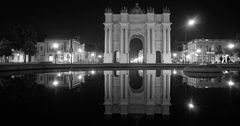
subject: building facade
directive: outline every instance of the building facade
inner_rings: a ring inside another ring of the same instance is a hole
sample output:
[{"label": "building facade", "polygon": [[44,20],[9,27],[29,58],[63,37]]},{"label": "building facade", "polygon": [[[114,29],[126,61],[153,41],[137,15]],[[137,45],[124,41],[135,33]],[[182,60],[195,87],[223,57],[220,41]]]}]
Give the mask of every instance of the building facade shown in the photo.
[{"label": "building facade", "polygon": [[[224,63],[224,59],[226,63],[226,57],[227,59],[228,55],[233,62],[238,61],[239,58],[235,55],[230,56],[231,55],[227,53],[233,51],[234,48],[229,48],[229,45],[232,44],[236,46],[240,45],[239,44],[239,42],[235,40],[227,40],[221,39],[223,40],[217,39],[197,39],[193,40],[184,45],[183,44],[183,49],[182,58],[185,62],[190,63],[212,63],[210,64],[217,63]],[[222,62],[218,59],[221,57],[223,58]]]},{"label": "building facade", "polygon": [[[137,4],[130,12],[125,8],[122,9],[120,14],[113,14],[111,9],[106,9],[104,27],[105,25],[105,42],[104,59],[104,63],[111,63],[115,62],[124,63],[130,63],[129,53],[131,49],[129,44],[136,39],[140,39],[142,43],[143,51],[143,63],[157,63],[157,61],[164,63],[171,63],[171,57],[170,32],[171,30],[170,13],[169,9],[165,8],[162,14],[155,14],[154,9],[150,8],[146,12]],[[155,60],[159,58],[162,60]]]},{"label": "building facade", "polygon": [[62,63],[76,63],[85,62],[86,59],[85,54],[85,44],[81,44],[80,42],[74,40],[66,39],[62,39],[60,40],[46,40],[43,42],[38,42],[37,45],[37,49],[36,60],[39,62],[45,62]]}]

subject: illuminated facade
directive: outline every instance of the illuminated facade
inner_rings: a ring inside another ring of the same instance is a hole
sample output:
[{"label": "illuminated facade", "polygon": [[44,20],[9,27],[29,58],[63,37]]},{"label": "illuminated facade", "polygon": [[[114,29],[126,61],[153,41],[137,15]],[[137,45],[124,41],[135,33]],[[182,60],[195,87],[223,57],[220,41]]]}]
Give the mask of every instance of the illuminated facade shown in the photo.
[{"label": "illuminated facade", "polygon": [[66,87],[70,89],[72,89],[79,86],[84,83],[85,83],[85,78],[86,72],[84,71],[79,71],[75,72],[70,71],[66,72],[50,73],[41,73],[37,74],[37,81],[36,79],[37,84],[44,85],[45,85],[45,87],[62,87]]},{"label": "illuminated facade", "polygon": [[[191,63],[212,63],[212,64],[216,62],[219,63],[219,57],[222,56],[225,61],[228,54],[223,52],[225,51],[223,50],[227,50],[232,51],[228,47],[229,44],[234,44],[239,43],[238,41],[234,40],[228,40],[210,39],[196,39],[189,42],[185,45],[183,45],[184,47],[182,58],[183,59],[188,62]],[[238,57],[236,56],[232,56],[230,57],[232,61],[237,61],[238,59]]]},{"label": "illuminated facade", "polygon": [[170,99],[171,76],[171,70],[162,70],[160,75],[156,75],[156,70],[138,70],[137,75],[141,78],[142,81],[130,83],[132,78],[130,74],[131,71],[125,70],[119,71],[104,71],[105,81],[104,80],[105,99],[104,103],[105,107],[105,115],[110,116],[114,114],[119,114],[125,116],[134,114],[141,115],[150,115],[161,114],[166,116],[170,115],[170,111],[169,111],[171,103],[170,104],[171,97]]},{"label": "illuminated facade", "polygon": [[[130,63],[129,53],[131,49],[129,44],[136,39],[140,39],[142,43],[143,51],[143,63],[157,63],[161,61],[161,63],[171,63],[171,47],[170,32],[171,30],[170,13],[169,9],[165,8],[162,14],[155,14],[154,9],[152,8],[147,9],[147,12],[141,8],[137,3],[135,7],[130,12],[125,8],[122,9],[120,14],[113,14],[111,9],[106,9],[104,27],[105,25],[105,44],[104,59],[104,63],[111,63],[115,62],[124,63]],[[159,58],[162,60],[155,60]]]},{"label": "illuminated facade", "polygon": [[47,40],[43,42],[38,42],[37,45],[37,51],[36,60],[39,62],[44,62],[42,61],[49,62],[62,63],[81,62],[85,62],[86,59],[85,54],[85,44],[81,44],[80,42],[72,40],[72,41],[68,39],[64,39],[60,40]]}]

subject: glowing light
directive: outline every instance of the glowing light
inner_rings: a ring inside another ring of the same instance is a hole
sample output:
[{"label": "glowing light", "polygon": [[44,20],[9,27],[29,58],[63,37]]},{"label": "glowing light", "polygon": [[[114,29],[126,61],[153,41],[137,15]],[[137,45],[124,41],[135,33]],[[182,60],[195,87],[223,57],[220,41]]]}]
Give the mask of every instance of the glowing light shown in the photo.
[{"label": "glowing light", "polygon": [[233,86],[234,84],[234,83],[231,79],[228,83],[229,86]]},{"label": "glowing light", "polygon": [[96,73],[96,71],[92,70],[91,73],[92,75]]},{"label": "glowing light", "polygon": [[199,53],[201,52],[201,49],[197,49],[196,52]]},{"label": "glowing light", "polygon": [[194,108],[194,104],[193,103],[189,103],[188,105],[189,109],[193,109]]},{"label": "glowing light", "polygon": [[21,54],[17,53],[17,57],[18,56]]},{"label": "glowing light", "polygon": [[95,55],[95,53],[91,53],[91,56],[94,57]]},{"label": "glowing light", "polygon": [[190,59],[190,55],[186,55],[186,58],[189,59]]},{"label": "glowing light", "polygon": [[173,53],[173,57],[176,57],[177,55],[177,53]]},{"label": "glowing light", "polygon": [[57,76],[60,77],[61,75],[61,73],[58,73]]},{"label": "glowing light", "polygon": [[59,45],[57,43],[53,43],[53,48],[57,49]]},{"label": "glowing light", "polygon": [[234,48],[236,46],[233,44],[229,44],[228,47],[230,49]]},{"label": "glowing light", "polygon": [[98,55],[98,58],[102,58],[102,55]]},{"label": "glowing light", "polygon": [[79,50],[78,48],[78,52],[80,52],[80,53],[84,51],[80,48]]},{"label": "glowing light", "polygon": [[62,53],[60,52],[62,51],[57,51],[58,54]]},{"label": "glowing light", "polygon": [[81,74],[80,76],[79,74],[78,79],[81,80],[82,78]]},{"label": "glowing light", "polygon": [[58,86],[59,83],[56,79],[54,82],[53,80],[53,85],[56,86]]},{"label": "glowing light", "polygon": [[177,72],[174,68],[173,73],[174,75],[178,73]]},{"label": "glowing light", "polygon": [[228,74],[228,73],[227,69],[226,71],[223,71],[223,74]]},{"label": "glowing light", "polygon": [[192,26],[197,22],[193,19],[192,19],[188,21],[188,26]]}]

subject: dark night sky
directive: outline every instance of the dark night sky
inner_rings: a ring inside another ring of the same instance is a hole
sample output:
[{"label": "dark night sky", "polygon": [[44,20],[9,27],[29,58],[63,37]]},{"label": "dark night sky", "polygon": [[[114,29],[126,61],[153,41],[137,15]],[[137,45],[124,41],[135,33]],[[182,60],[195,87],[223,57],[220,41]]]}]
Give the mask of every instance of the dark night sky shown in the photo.
[{"label": "dark night sky", "polygon": [[80,35],[82,41],[86,43],[102,43],[104,38],[103,21],[104,23],[104,8],[112,6],[114,13],[119,13],[121,7],[125,6],[129,9],[133,8],[136,2],[139,2],[141,7],[144,8],[151,6],[154,8],[157,13],[161,13],[163,6],[167,5],[171,10],[172,32],[172,38],[179,40],[184,40],[184,24],[187,18],[196,16],[198,18],[199,22],[194,28],[188,29],[189,39],[194,38],[236,38],[236,33],[240,33],[240,21],[239,17],[240,7],[237,1],[229,0],[225,0],[225,2],[218,0],[177,0],[82,0],[74,1],[68,0],[60,1],[43,1],[45,0],[37,1],[27,1],[25,0],[21,2],[11,1],[1,3],[0,12],[1,17],[0,34],[4,34],[6,30],[16,24],[30,24],[37,30],[41,32],[46,33],[51,37],[70,37],[76,35]]}]

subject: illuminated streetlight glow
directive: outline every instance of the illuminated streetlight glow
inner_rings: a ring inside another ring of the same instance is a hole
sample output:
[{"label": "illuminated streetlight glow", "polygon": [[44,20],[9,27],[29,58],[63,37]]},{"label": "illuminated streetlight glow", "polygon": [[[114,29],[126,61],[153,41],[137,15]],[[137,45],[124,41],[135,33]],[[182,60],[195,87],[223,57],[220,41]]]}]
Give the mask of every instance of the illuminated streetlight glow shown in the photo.
[{"label": "illuminated streetlight glow", "polygon": [[80,76],[79,74],[78,79],[81,80],[82,78],[81,74]]},{"label": "illuminated streetlight glow", "polygon": [[228,47],[230,49],[232,49],[236,46],[233,44],[229,44]]},{"label": "illuminated streetlight glow", "polygon": [[53,48],[57,49],[59,45],[56,43],[54,43],[53,46]]},{"label": "illuminated streetlight glow", "polygon": [[80,52],[80,53],[84,51],[80,48],[79,50],[78,48],[78,52]]},{"label": "illuminated streetlight glow", "polygon": [[176,57],[177,55],[177,53],[173,53],[173,57]]},{"label": "illuminated streetlight glow", "polygon": [[177,72],[174,68],[173,73],[174,75],[178,73]]},{"label": "illuminated streetlight glow", "polygon": [[21,54],[17,53],[17,57],[18,56]]},{"label": "illuminated streetlight glow", "polygon": [[57,76],[60,77],[61,75],[61,73],[58,73]]},{"label": "illuminated streetlight glow", "polygon": [[93,69],[91,72],[92,76],[93,75],[96,73]]},{"label": "illuminated streetlight glow", "polygon": [[190,59],[190,55],[186,55],[186,58],[189,59]]},{"label": "illuminated streetlight glow", "polygon": [[189,103],[188,105],[189,109],[193,109],[194,107],[193,103]]},{"label": "illuminated streetlight glow", "polygon": [[197,22],[193,19],[192,19],[188,21],[188,26],[192,26]]},{"label": "illuminated streetlight glow", "polygon": [[53,80],[53,85],[56,86],[60,83],[56,80],[54,82]]},{"label": "illuminated streetlight glow", "polygon": [[233,86],[234,84],[234,83],[231,79],[228,83],[229,86]]},{"label": "illuminated streetlight glow", "polygon": [[199,53],[201,52],[201,49],[197,49],[196,52]]},{"label": "illuminated streetlight glow", "polygon": [[102,58],[102,55],[98,55],[98,58]]},{"label": "illuminated streetlight glow", "polygon": [[58,54],[62,53],[60,52],[62,51],[57,51]]},{"label": "illuminated streetlight glow", "polygon": [[95,53],[91,53],[91,56],[94,57],[95,55]]}]

